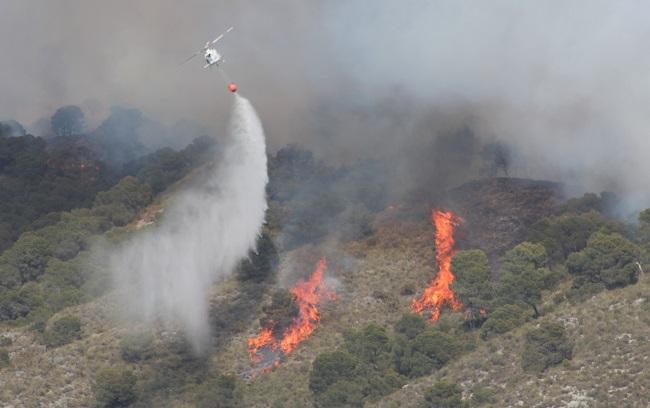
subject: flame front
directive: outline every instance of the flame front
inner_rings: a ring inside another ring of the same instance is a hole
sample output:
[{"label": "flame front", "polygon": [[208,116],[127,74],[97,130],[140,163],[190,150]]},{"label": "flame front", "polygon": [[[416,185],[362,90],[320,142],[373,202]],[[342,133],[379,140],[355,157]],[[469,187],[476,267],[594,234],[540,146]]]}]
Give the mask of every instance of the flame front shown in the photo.
[{"label": "flame front", "polygon": [[273,326],[262,328],[262,329],[259,335],[253,338],[248,339],[248,349],[249,355],[252,360],[257,362],[260,360],[260,356],[258,355],[258,351],[263,348],[272,345],[275,341],[272,332]]},{"label": "flame front", "polygon": [[323,282],[323,275],[327,265],[324,257],[318,263],[314,271],[309,279],[299,281],[291,291],[294,296],[299,309],[299,314],[292,324],[285,332],[280,342],[279,346],[283,353],[287,354],[293,351],[298,344],[310,336],[314,330],[316,325],[320,320],[320,315],[317,308],[323,297],[333,300],[336,295],[326,287]]},{"label": "flame front", "polygon": [[441,308],[447,304],[453,310],[458,310],[463,306],[456,298],[450,286],[454,280],[454,276],[451,270],[451,259],[455,252],[454,247],[455,242],[453,236],[455,227],[459,224],[460,218],[450,211],[443,211],[435,209],[432,212],[432,222],[435,227],[436,260],[438,265],[438,273],[418,299],[414,299],[411,304],[411,311],[421,314],[426,311],[430,311],[430,321],[437,321],[440,316]]},{"label": "flame front", "polygon": [[[284,355],[291,353],[301,342],[308,338],[315,329],[316,325],[320,322],[320,314],[317,307],[323,299],[335,299],[335,293],[326,286],[323,280],[323,276],[327,266],[326,261],[323,257],[317,264],[315,269],[309,278],[300,280],[291,290],[299,310],[299,314],[284,332],[281,339],[276,339],[273,335],[273,324],[263,328],[258,336],[248,340],[248,349],[251,360],[257,363],[261,360],[259,353],[264,350],[269,351],[279,351]],[[272,353],[274,359],[281,357],[276,353]]]}]

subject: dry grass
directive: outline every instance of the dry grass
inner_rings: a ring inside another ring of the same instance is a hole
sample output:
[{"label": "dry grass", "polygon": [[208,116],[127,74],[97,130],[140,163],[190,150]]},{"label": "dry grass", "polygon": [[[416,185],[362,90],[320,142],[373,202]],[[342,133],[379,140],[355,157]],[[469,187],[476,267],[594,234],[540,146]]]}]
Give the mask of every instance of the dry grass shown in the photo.
[{"label": "dry grass", "polygon": [[462,385],[467,398],[471,396],[472,391],[480,387],[490,387],[496,391],[496,402],[485,406],[500,407],[650,407],[650,372],[647,367],[650,356],[650,277],[645,277],[640,283],[629,287],[601,293],[582,303],[575,305],[563,304],[542,318],[562,322],[574,344],[574,356],[572,360],[539,374],[524,373],[520,365],[520,357],[523,344],[523,334],[538,322],[532,322],[514,331],[482,344],[479,348],[431,376],[419,379],[378,403],[377,407],[416,407],[422,404],[424,390],[442,377],[452,379]]},{"label": "dry grass", "polygon": [[[419,379],[377,403],[381,407],[415,407],[421,405],[424,390],[443,376],[461,383],[467,398],[478,387],[491,387],[497,392],[494,407],[624,406],[647,407],[650,393],[650,372],[647,368],[650,351],[650,277],[646,277],[637,285],[600,294],[581,304],[557,303],[551,300],[562,296],[548,293],[544,318],[563,322],[575,344],[573,360],[538,375],[524,373],[519,365],[523,333],[537,323],[532,322],[510,333],[479,344],[476,349],[433,375]],[[306,275],[312,269],[314,259],[325,253],[330,266],[329,273],[337,282],[338,300],[322,307],[322,321],[310,338],[303,343],[274,370],[244,381],[245,405],[253,407],[309,407],[312,403],[308,382],[311,363],[318,353],[334,350],[341,342],[344,329],[360,327],[370,322],[390,325],[409,309],[409,304],[415,294],[402,294],[405,287],[415,288],[417,294],[435,274],[432,227],[426,218],[416,221],[398,218],[398,214],[384,213],[379,219],[376,233],[367,239],[342,246],[329,242],[317,247],[302,248],[282,255],[279,282],[290,286],[299,274]],[[0,405],[11,407],[86,407],[92,404],[91,384],[96,371],[106,365],[123,364],[119,355],[119,341],[128,329],[114,324],[115,304],[109,296],[93,302],[64,310],[55,317],[70,314],[81,317],[84,333],[80,340],[56,349],[45,350],[27,328],[0,328],[0,333],[15,340],[7,348],[11,355],[11,366],[0,370]],[[245,341],[260,329],[256,319],[243,332],[232,336],[211,357],[214,367],[220,371],[241,374],[251,369]],[[213,299],[231,299],[237,294],[238,286],[234,280],[227,280],[215,286],[211,295]],[[191,406],[191,389],[166,405],[176,407]],[[260,313],[268,293],[259,304]],[[144,367],[131,365],[139,373]]]}]

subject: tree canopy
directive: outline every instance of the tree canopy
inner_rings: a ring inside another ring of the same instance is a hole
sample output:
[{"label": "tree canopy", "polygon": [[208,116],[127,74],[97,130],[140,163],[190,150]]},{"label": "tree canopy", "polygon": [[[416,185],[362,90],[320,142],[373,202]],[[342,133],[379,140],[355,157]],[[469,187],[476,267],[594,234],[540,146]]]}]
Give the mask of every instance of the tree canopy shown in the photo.
[{"label": "tree canopy", "polygon": [[621,287],[636,282],[639,270],[636,263],[639,257],[639,249],[634,243],[617,233],[608,234],[596,231],[589,239],[586,248],[570,255],[567,261],[567,268],[570,273],[576,276],[575,285],[580,286],[590,283],[602,285],[607,288]]},{"label": "tree canopy", "polygon": [[457,252],[453,257],[451,267],[456,279],[452,284],[452,289],[465,308],[470,322],[476,322],[480,320],[482,315],[489,309],[494,296],[494,290],[493,285],[490,279],[490,266],[486,253],[480,250],[466,250]]},{"label": "tree canopy", "polygon": [[540,315],[536,305],[541,301],[541,292],[544,288],[544,278],[548,271],[546,268],[547,259],[546,250],[543,245],[527,242],[523,242],[507,252],[501,260],[500,280],[498,289],[502,303],[513,303],[520,302],[533,308],[535,316]]},{"label": "tree canopy", "polygon": [[53,131],[59,136],[68,136],[81,133],[84,127],[84,115],[81,109],[78,106],[70,105],[59,108],[54,114],[51,119],[51,126]]}]

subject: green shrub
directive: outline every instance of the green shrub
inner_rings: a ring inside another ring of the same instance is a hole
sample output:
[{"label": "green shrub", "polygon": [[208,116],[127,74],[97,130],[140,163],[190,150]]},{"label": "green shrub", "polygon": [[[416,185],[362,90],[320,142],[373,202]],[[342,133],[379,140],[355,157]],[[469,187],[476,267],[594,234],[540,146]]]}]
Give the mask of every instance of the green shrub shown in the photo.
[{"label": "green shrub", "polygon": [[17,289],[0,290],[0,320],[14,320],[26,316],[43,304],[42,292],[40,286],[34,282],[30,282]]},{"label": "green shrub", "polygon": [[332,385],[341,380],[353,380],[357,363],[353,356],[348,353],[340,351],[320,353],[314,360],[309,380],[309,389],[316,394],[322,393]]},{"label": "green shrub", "polygon": [[462,340],[454,335],[441,331],[439,327],[433,328],[429,327],[424,330],[411,339],[404,336],[397,336],[394,340],[392,346],[392,359],[394,364],[394,368],[398,373],[412,378],[430,374],[433,370],[442,366],[465,351],[466,345]]},{"label": "green shrub", "polygon": [[532,371],[539,372],[543,371],[549,367],[556,365],[567,359],[571,359],[572,355],[572,346],[567,337],[563,325],[555,322],[542,322],[539,327],[531,330],[526,335],[526,341],[522,357],[522,366],[525,371]]},{"label": "green shrub", "polygon": [[471,399],[472,405],[480,406],[484,404],[492,403],[496,403],[496,396],[497,392],[491,387],[483,386],[485,387],[479,387],[473,390]]},{"label": "green shrub", "polygon": [[70,316],[66,316],[54,321],[49,328],[47,328],[43,334],[43,340],[45,345],[49,348],[58,347],[69,343],[81,337],[81,323],[78,317]]},{"label": "green shrub", "polygon": [[392,363],[391,354],[392,341],[383,328],[375,324],[370,324],[360,330],[345,333],[344,351],[338,351],[319,354],[314,361],[312,370],[310,374],[310,388],[316,397],[317,406],[326,407],[355,406],[361,406],[363,402],[371,401],[388,394],[397,389],[404,384],[404,378],[395,371]]},{"label": "green shrub", "polygon": [[135,389],[136,379],[132,372],[128,370],[116,368],[105,368],[98,372],[93,385],[93,390],[96,400],[98,406],[110,408],[113,407],[126,407],[136,400],[137,395]]},{"label": "green shrub", "polygon": [[257,241],[257,246],[256,250],[250,254],[248,259],[244,260],[239,267],[238,271],[238,277],[242,280],[262,281],[271,276],[279,261],[277,249],[271,237],[268,232],[264,231]]},{"label": "green shrub", "polygon": [[390,357],[391,343],[386,331],[384,328],[371,322],[362,329],[358,331],[350,331],[345,334],[345,347],[349,352],[360,360],[368,363],[377,364],[385,363],[390,361]]},{"label": "green shrub", "polygon": [[466,319],[469,326],[473,328],[479,326],[484,319],[484,313],[481,312],[490,308],[495,292],[490,277],[491,272],[487,255],[482,250],[464,250],[457,253],[453,256],[451,266],[456,278],[452,284],[452,288],[463,305],[466,311]]},{"label": "green shrub", "polygon": [[243,406],[241,393],[238,390],[238,386],[237,377],[230,375],[219,375],[218,377],[204,382],[199,388],[197,398],[197,408],[235,408]]},{"label": "green shrub", "polygon": [[423,332],[427,327],[426,321],[421,315],[410,313],[405,314],[395,323],[394,328],[395,331],[403,335],[408,339],[413,339],[419,334]]},{"label": "green shrub", "polygon": [[590,237],[584,250],[570,255],[566,264],[569,272],[579,278],[574,283],[581,285],[590,282],[604,285],[608,289],[625,286],[636,282],[638,271],[637,261],[640,253],[639,248],[633,243],[618,233],[608,234],[597,232]]},{"label": "green shrub", "polygon": [[425,391],[425,406],[432,408],[463,408],[467,406],[462,400],[462,390],[457,384],[444,380],[443,380],[436,383],[432,387]]},{"label": "green shrub", "polygon": [[13,342],[11,338],[7,336],[0,336],[0,347],[3,347],[11,345]]},{"label": "green shrub", "polygon": [[492,311],[481,328],[481,338],[486,340],[492,337],[506,332],[520,326],[525,323],[529,314],[526,310],[519,306],[515,305],[504,305]]},{"label": "green shrub", "polygon": [[533,310],[536,318],[539,314],[537,305],[541,300],[541,293],[544,288],[544,278],[548,275],[546,250],[543,245],[527,242],[523,242],[505,253],[501,260],[501,274],[498,289],[501,304],[518,303],[530,306]]},{"label": "green shrub", "polygon": [[120,351],[122,359],[128,362],[135,362],[147,359],[153,356],[154,352],[153,343],[153,336],[148,332],[137,332],[128,334],[120,341]]},{"label": "green shrub", "polygon": [[431,328],[420,334],[412,341],[414,351],[418,352],[430,359],[434,366],[437,368],[441,367],[452,359],[461,354],[463,350],[463,343],[453,335]]},{"label": "green shrub", "polygon": [[7,350],[3,348],[0,348],[0,368],[8,366],[10,363],[10,358]]},{"label": "green shrub", "polygon": [[623,232],[624,229],[620,223],[607,219],[601,214],[595,211],[591,211],[583,213],[570,213],[544,218],[530,227],[528,240],[532,242],[541,243],[546,249],[551,261],[558,263],[562,263],[571,253],[584,249],[590,236],[596,231],[613,232]]},{"label": "green shrub", "polygon": [[191,343],[185,336],[178,334],[167,340],[164,349],[156,351],[156,359],[152,359],[154,374],[148,378],[144,388],[149,392],[171,394],[175,393],[192,383],[200,383],[208,374],[210,360],[196,353]]},{"label": "green shrub", "polygon": [[5,270],[0,276],[6,282],[0,282],[2,286],[15,286],[15,272],[20,278],[20,282],[27,282],[33,280],[42,275],[45,270],[48,260],[51,255],[50,246],[47,240],[31,232],[22,235],[18,241],[2,254],[0,258],[0,270]]},{"label": "green shrub", "polygon": [[387,395],[403,386],[406,382],[405,377],[401,376],[392,369],[386,369],[382,370],[368,370],[357,378],[357,382],[362,385],[364,397],[364,401],[371,401],[379,399],[383,396]]},{"label": "green shrub", "polygon": [[323,393],[316,396],[316,403],[318,407],[323,408],[359,407],[363,407],[364,392],[363,387],[360,383],[353,381],[342,380],[336,382],[326,389]]},{"label": "green shrub", "polygon": [[137,213],[135,210],[127,208],[125,205],[118,203],[109,204],[97,205],[93,207],[93,214],[99,216],[107,218],[114,225],[119,227],[127,225],[135,216]]},{"label": "green shrub", "polygon": [[149,186],[141,182],[136,178],[131,176],[127,176],[109,190],[104,192],[99,192],[95,199],[95,206],[119,204],[132,211],[138,211],[150,203],[152,198],[152,192]]}]

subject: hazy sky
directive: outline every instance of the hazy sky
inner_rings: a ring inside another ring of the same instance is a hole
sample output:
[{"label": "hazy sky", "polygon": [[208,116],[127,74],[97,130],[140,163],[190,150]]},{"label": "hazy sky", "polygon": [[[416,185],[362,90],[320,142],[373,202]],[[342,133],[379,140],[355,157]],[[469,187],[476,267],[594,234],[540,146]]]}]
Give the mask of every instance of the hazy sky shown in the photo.
[{"label": "hazy sky", "polygon": [[648,198],[645,180],[650,173],[650,137],[646,134],[650,125],[650,31],[648,2],[591,0],[522,2],[518,1],[405,0],[401,1],[211,1],[133,0],[129,1],[1,0],[0,5],[0,118],[15,118],[27,125],[64,104],[78,104],[99,118],[111,104],[129,104],[168,124],[185,117],[209,124],[224,122],[231,102],[218,74],[202,70],[200,60],[178,67],[178,63],[231,24],[236,29],[221,43],[228,73],[257,107],[273,147],[299,140],[327,156],[347,159],[368,154],[395,153],[412,139],[412,131],[434,111],[472,119],[472,125],[481,136],[498,137],[512,143],[520,153],[525,175],[562,179],[592,189],[616,189]]}]

